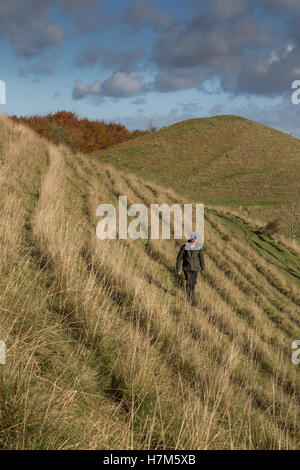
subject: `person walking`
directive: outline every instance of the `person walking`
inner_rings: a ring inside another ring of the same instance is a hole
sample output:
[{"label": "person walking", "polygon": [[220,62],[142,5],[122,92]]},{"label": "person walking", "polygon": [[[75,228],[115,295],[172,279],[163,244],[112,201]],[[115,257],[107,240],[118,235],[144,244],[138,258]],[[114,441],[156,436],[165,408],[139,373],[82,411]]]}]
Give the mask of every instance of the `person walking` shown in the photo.
[{"label": "person walking", "polygon": [[184,273],[185,278],[186,282],[186,288],[187,298],[191,305],[196,306],[195,293],[195,288],[197,280],[197,276],[199,271],[204,272],[205,268],[204,258],[203,254],[202,247],[199,241],[199,237],[197,233],[193,232],[190,237],[190,238],[181,248],[177,256],[176,263],[176,270],[179,277],[182,273],[181,268]]}]

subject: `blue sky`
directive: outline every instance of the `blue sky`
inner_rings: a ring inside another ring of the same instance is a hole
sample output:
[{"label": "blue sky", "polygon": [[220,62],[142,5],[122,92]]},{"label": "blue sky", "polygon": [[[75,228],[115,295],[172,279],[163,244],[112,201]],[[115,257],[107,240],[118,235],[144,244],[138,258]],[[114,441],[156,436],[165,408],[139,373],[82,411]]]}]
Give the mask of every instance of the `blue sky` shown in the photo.
[{"label": "blue sky", "polygon": [[300,18],[300,5],[298,0],[159,0],[42,0],[0,0],[0,80],[5,81],[7,89],[6,105],[0,105],[0,112],[19,115],[42,114],[63,109],[76,112],[79,116],[123,123],[131,129],[148,127],[150,122],[158,127],[185,119],[223,114],[236,114],[265,123],[300,137],[299,106],[291,104],[291,83],[300,77],[300,31],[298,27]]}]

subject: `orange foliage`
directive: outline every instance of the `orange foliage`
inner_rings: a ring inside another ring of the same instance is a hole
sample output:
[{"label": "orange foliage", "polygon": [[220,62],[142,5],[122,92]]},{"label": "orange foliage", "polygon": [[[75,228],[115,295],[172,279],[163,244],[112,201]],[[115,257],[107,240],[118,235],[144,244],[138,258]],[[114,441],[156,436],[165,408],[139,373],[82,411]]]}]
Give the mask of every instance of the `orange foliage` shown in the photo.
[{"label": "orange foliage", "polygon": [[80,119],[74,112],[59,111],[54,114],[51,113],[46,116],[17,117],[15,115],[10,118],[15,121],[27,125],[35,131],[41,136],[56,144],[62,143],[68,145],[74,151],[78,151],[90,153],[131,139],[145,134],[148,132],[136,130],[131,132],[123,125],[116,123],[106,123],[103,121],[92,121],[88,119]]}]

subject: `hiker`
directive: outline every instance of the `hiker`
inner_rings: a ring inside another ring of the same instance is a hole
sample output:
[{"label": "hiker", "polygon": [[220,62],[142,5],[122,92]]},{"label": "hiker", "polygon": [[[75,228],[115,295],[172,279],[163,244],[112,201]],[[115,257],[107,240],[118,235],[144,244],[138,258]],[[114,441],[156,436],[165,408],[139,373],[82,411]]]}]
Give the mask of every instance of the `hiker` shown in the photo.
[{"label": "hiker", "polygon": [[204,272],[205,267],[203,253],[198,234],[194,232],[191,234],[190,238],[181,248],[178,254],[176,262],[176,269],[179,277],[181,274],[181,262],[182,264],[182,269],[184,273],[186,282],[186,286],[187,298],[190,303],[194,306],[196,306],[195,293],[195,288],[197,280],[197,275],[199,271]]}]

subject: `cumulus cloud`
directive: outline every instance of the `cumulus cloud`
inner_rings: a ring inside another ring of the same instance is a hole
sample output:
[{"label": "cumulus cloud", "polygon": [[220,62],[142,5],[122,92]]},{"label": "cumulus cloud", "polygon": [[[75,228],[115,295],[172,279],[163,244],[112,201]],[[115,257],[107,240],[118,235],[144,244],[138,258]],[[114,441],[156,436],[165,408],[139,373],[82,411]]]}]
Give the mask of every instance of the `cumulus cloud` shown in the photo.
[{"label": "cumulus cloud", "polygon": [[145,89],[138,75],[134,72],[129,73],[121,72],[115,72],[111,77],[107,79],[103,82],[102,87],[104,95],[112,97],[120,98],[124,98],[133,96],[141,94],[145,92]]},{"label": "cumulus cloud", "polygon": [[63,45],[66,34],[60,25],[55,24],[50,14],[51,9],[55,7],[59,8],[68,18],[74,26],[76,34],[86,33],[92,30],[102,29],[111,26],[116,19],[113,15],[106,15],[101,11],[101,7],[105,2],[105,0],[25,0],[1,0],[0,5],[0,39],[5,39],[10,42],[16,55],[31,58],[42,54],[46,49]]},{"label": "cumulus cloud", "polygon": [[24,2],[21,0],[1,0],[0,7],[0,38],[8,39],[11,43],[17,56],[33,57],[39,54],[49,47],[58,46],[62,45],[64,41],[64,33],[60,26],[55,25],[48,15],[48,10],[52,3],[50,0],[43,0],[43,2],[36,0],[28,0],[26,3],[26,11],[24,11]]},{"label": "cumulus cloud", "polygon": [[[273,96],[288,92],[292,80],[299,78],[300,35],[294,23],[294,10],[297,5],[300,18],[299,3],[291,0],[280,2],[276,0],[263,0],[262,2],[246,0],[229,0],[225,2],[218,0],[212,0],[207,10],[203,9],[191,19],[174,25],[163,32],[154,45],[152,60],[160,70],[155,79],[155,88],[161,91],[173,91],[177,89],[199,87],[205,78],[216,78],[224,90],[239,94],[248,93],[258,95]],[[261,9],[261,17],[255,14],[255,9]],[[284,5],[287,9],[284,13]]]},{"label": "cumulus cloud", "polygon": [[[114,5],[105,0],[0,0],[0,39],[8,40],[17,56],[40,59],[40,64],[25,67],[20,61],[19,75],[50,76],[55,69],[46,62],[45,57],[38,57],[50,49],[62,47],[67,34],[70,39],[82,34],[87,39],[90,32],[98,31],[97,43],[92,42],[75,56],[73,66],[90,68],[97,67],[109,70],[110,77],[101,82],[94,77],[88,83],[76,82],[73,91],[74,99],[90,98],[94,100],[106,97],[121,98],[139,96],[149,90],[163,92],[191,89],[202,89],[207,80],[215,79],[222,89],[233,93],[266,96],[279,96],[289,92],[291,81],[300,78],[300,40],[299,25],[300,13],[299,0],[216,0],[176,2],[176,15],[172,16],[172,10],[164,9],[158,0],[127,0],[122,11],[116,7],[115,14],[107,13],[114,10]],[[145,88],[139,75],[143,72],[153,76],[153,83]],[[120,44],[114,48],[113,26],[117,26],[121,36],[116,37]],[[54,8],[62,14],[61,24],[57,24],[52,13]],[[110,36],[101,36],[101,32],[110,27]],[[181,18],[177,10],[179,3],[183,14]],[[144,26],[153,29],[145,35]],[[62,24],[68,28],[68,32],[63,30]]]},{"label": "cumulus cloud", "polygon": [[79,100],[88,97],[100,98],[101,97],[126,98],[142,94],[146,91],[146,90],[139,77],[135,72],[128,73],[120,72],[116,72],[110,77],[102,82],[98,81],[86,86],[83,82],[77,81],[73,90],[72,95],[75,100]]},{"label": "cumulus cloud", "polygon": [[154,1],[150,0],[132,0],[126,7],[124,13],[124,18],[126,23],[131,26],[134,30],[139,31],[142,27],[146,26],[150,26],[158,29],[162,28],[166,28],[172,24],[173,22],[172,16],[167,11],[161,10],[158,8]]},{"label": "cumulus cloud", "polygon": [[78,52],[76,56],[74,61],[74,65],[78,67],[92,67],[99,63],[101,56],[102,58],[103,52],[103,48],[97,45],[91,45],[89,48],[83,51]]},{"label": "cumulus cloud", "polygon": [[153,86],[154,90],[165,92],[169,92],[184,89],[198,88],[204,83],[207,76],[206,71],[198,68],[195,69],[191,68],[179,68],[161,72],[156,75]]},{"label": "cumulus cloud", "polygon": [[283,48],[274,50],[262,59],[258,60],[249,60],[243,67],[238,75],[237,84],[237,89],[250,93],[260,95],[277,95],[289,93],[291,83],[294,79],[298,79],[300,75],[299,60],[299,53],[295,45],[288,44]]},{"label": "cumulus cloud", "polygon": [[247,0],[211,0],[211,4],[214,12],[219,19],[229,19],[246,11],[248,7],[248,4]]},{"label": "cumulus cloud", "polygon": [[215,18],[201,13],[182,26],[177,26],[169,30],[156,42],[153,57],[154,61],[161,67],[175,68],[207,66],[212,66],[217,67],[229,61],[231,64],[236,57],[243,57],[244,52],[244,48],[254,48],[266,46],[271,43],[271,37],[267,30],[262,28],[257,20],[251,16],[246,16],[239,19],[234,23],[223,24],[221,28]]},{"label": "cumulus cloud", "polygon": [[[200,10],[198,2],[189,2],[194,8],[195,14],[187,20],[174,20],[167,11],[162,10],[154,0],[131,0],[125,8],[122,16],[127,24],[138,33],[145,25],[156,29],[156,37],[150,63],[143,49],[134,49],[122,51],[95,46],[79,54],[76,59],[76,65],[91,67],[99,64],[108,69],[114,69],[127,74],[135,71],[141,62],[155,71],[152,90],[164,92],[195,88],[199,89],[207,79],[216,79],[225,91],[229,90],[234,93],[274,96],[287,92],[289,85],[293,79],[299,78],[300,36],[298,29],[298,22],[300,11],[298,0],[212,0],[204,2]],[[110,87],[122,77],[115,76],[107,82],[108,90],[112,94]],[[153,48],[150,44],[148,50]]]},{"label": "cumulus cloud", "polygon": [[106,0],[53,0],[53,2],[61,7],[62,12],[70,18],[74,18],[74,26],[73,35],[88,34],[96,31],[110,29],[117,21],[116,15],[112,14],[106,14],[105,12]]},{"label": "cumulus cloud", "polygon": [[87,49],[78,53],[74,61],[74,65],[78,67],[87,67],[91,68],[100,64],[108,69],[118,68],[117,69],[122,72],[127,72],[135,70],[138,64],[145,55],[144,51],[136,45],[135,49],[129,49],[123,51],[105,48],[99,45],[94,44]]},{"label": "cumulus cloud", "polygon": [[97,96],[101,95],[102,92],[101,83],[100,81],[97,81],[89,85],[86,85],[80,81],[77,81],[73,90],[72,95],[75,100],[79,100],[84,98],[88,96]]},{"label": "cumulus cloud", "polygon": [[267,12],[271,12],[275,13],[280,12],[287,12],[298,13],[298,17],[300,15],[299,8],[299,4],[298,0],[260,0],[260,4]]}]

